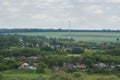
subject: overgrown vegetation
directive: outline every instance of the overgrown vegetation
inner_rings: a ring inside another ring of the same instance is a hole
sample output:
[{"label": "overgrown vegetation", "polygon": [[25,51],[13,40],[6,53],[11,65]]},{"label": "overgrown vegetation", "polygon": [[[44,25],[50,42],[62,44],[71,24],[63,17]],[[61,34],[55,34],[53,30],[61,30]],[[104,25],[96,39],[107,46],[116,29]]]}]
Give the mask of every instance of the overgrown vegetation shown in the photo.
[{"label": "overgrown vegetation", "polygon": [[[90,80],[88,77],[91,75],[114,75],[111,77],[102,77],[104,78],[99,77],[95,78],[91,78],[91,80],[119,80],[120,67],[120,45],[119,41],[115,42],[88,42],[76,41],[73,39],[52,38],[48,38],[43,36],[30,36],[10,35],[1,35],[0,38],[0,80],[49,80]],[[32,76],[32,74],[36,76],[34,78],[28,76]],[[20,74],[25,74],[21,76],[20,78]],[[9,71],[12,70],[12,72],[6,72]],[[67,56],[70,55],[72,56]]]}]

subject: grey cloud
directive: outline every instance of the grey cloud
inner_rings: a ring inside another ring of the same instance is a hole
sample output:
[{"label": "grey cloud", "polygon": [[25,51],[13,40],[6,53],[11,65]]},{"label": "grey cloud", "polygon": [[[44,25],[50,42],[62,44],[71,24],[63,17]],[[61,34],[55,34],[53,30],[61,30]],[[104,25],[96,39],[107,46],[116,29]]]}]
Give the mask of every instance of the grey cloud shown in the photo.
[{"label": "grey cloud", "polygon": [[119,0],[79,0],[0,0],[0,28],[5,28],[3,27],[10,28],[21,28],[19,27],[26,28],[64,28],[68,28],[67,24],[68,20],[71,20],[71,25],[73,29],[101,29],[105,28],[114,29],[120,29],[119,17],[120,11]]}]

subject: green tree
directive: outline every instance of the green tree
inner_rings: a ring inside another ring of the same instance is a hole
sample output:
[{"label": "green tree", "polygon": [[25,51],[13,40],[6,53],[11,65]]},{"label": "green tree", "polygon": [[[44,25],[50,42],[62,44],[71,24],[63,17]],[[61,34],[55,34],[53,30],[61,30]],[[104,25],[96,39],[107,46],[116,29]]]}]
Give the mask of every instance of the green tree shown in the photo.
[{"label": "green tree", "polygon": [[3,71],[8,69],[8,66],[2,63],[0,63],[0,71]]},{"label": "green tree", "polygon": [[54,49],[48,46],[43,46],[42,48],[41,46],[41,51],[54,51]]},{"label": "green tree", "polygon": [[0,75],[0,80],[3,80],[3,76],[1,72]]},{"label": "green tree", "polygon": [[116,38],[117,41],[119,41],[119,38]]},{"label": "green tree", "polygon": [[5,61],[5,66],[6,64],[9,68],[10,69],[17,69],[19,65],[18,64],[15,60],[9,60]]},{"label": "green tree", "polygon": [[74,47],[76,48],[72,48],[71,53],[76,54],[80,54],[84,52],[84,50],[80,48]]},{"label": "green tree", "polygon": [[37,71],[35,72],[40,73],[45,73],[45,68],[46,70],[47,66],[44,62],[39,62],[37,67]]},{"label": "green tree", "polygon": [[0,62],[4,61],[3,60],[3,56],[0,56]]},{"label": "green tree", "polygon": [[73,79],[72,76],[64,72],[59,72],[54,74],[47,80],[75,80],[77,79]]}]

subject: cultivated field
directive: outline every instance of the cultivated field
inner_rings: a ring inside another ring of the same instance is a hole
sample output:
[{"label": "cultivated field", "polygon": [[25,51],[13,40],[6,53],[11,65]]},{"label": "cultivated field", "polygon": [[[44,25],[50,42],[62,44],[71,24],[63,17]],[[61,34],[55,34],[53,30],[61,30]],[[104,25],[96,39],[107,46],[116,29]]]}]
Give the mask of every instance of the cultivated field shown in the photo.
[{"label": "cultivated field", "polygon": [[50,37],[63,38],[68,38],[70,34],[70,36],[70,37],[78,41],[113,41],[111,42],[115,41],[113,42],[117,41],[116,38],[120,38],[120,32],[71,32],[71,34],[67,33],[69,32],[27,32],[25,33],[11,33],[14,34],[24,35],[33,36],[39,36],[37,35],[42,36]]}]

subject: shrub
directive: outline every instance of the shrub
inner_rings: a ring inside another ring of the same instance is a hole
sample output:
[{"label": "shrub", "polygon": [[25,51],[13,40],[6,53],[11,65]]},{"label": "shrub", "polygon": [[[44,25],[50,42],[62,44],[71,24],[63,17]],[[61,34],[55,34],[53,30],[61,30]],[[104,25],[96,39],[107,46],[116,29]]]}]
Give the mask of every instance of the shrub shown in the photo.
[{"label": "shrub", "polygon": [[47,66],[44,62],[39,62],[37,67],[37,71],[35,72],[40,73],[45,73],[45,68],[46,70]]},{"label": "shrub", "polygon": [[74,72],[72,75],[73,77],[78,78],[83,77],[83,74],[79,72]]},{"label": "shrub", "polygon": [[58,72],[60,73],[56,73],[51,76],[48,80],[73,80],[75,79],[71,79],[73,78],[68,74],[64,72]]},{"label": "shrub", "polygon": [[2,73],[0,73],[0,80],[3,80],[4,79]]},{"label": "shrub", "polygon": [[96,79],[97,80],[120,80],[116,77],[106,77],[104,78],[105,77]]}]

